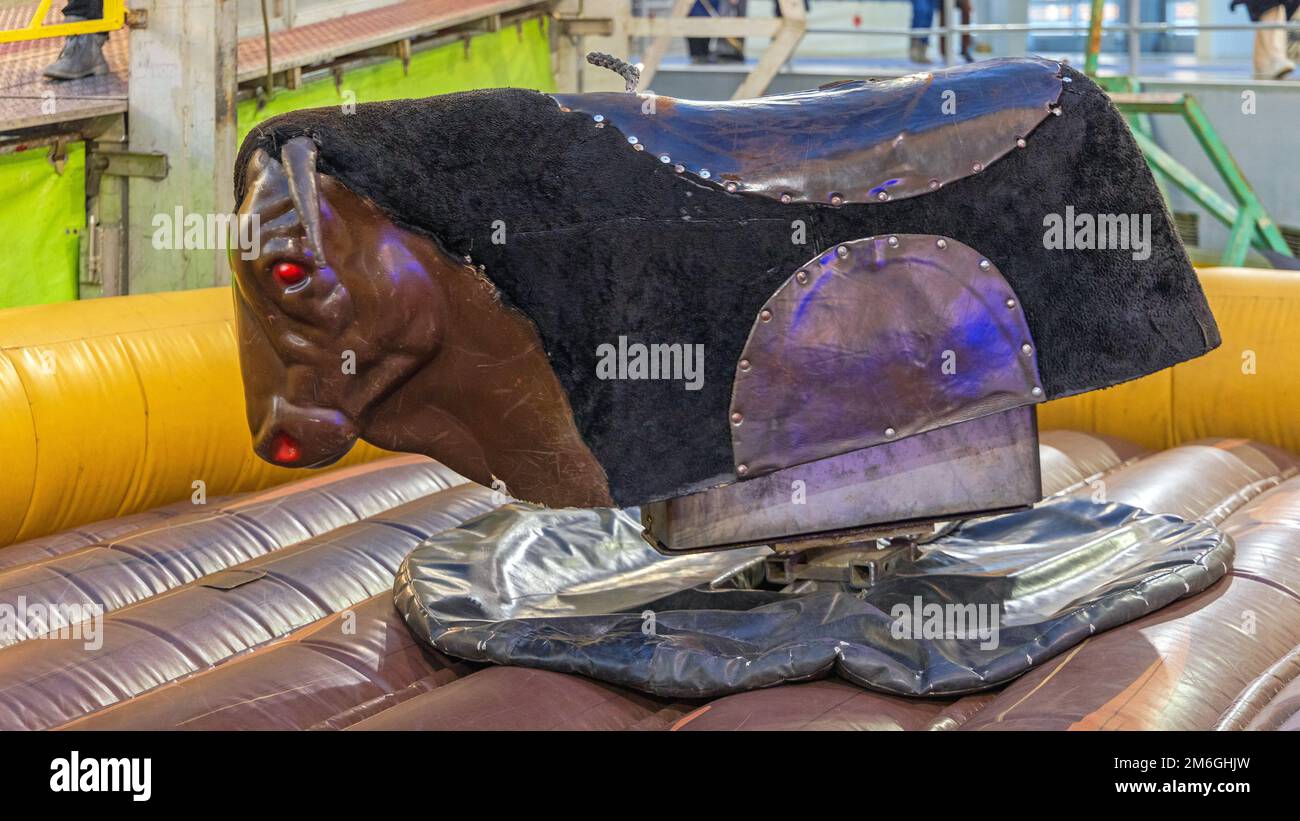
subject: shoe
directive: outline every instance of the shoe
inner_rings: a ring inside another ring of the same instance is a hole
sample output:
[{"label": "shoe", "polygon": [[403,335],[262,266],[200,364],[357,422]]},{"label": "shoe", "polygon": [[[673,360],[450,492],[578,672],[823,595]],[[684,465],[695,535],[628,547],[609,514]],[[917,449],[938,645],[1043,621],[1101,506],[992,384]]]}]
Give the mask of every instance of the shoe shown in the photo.
[{"label": "shoe", "polygon": [[926,55],[928,47],[928,38],[912,38],[909,50],[909,58],[911,62],[924,65],[928,65],[932,62]]},{"label": "shoe", "polygon": [[[56,80],[72,80],[94,75],[100,75],[109,73],[109,67],[103,54],[103,47],[108,39],[108,33],[97,33],[73,35],[67,38],[57,60],[43,70],[43,75]],[[64,22],[79,22],[85,19],[72,16],[64,17]]]},{"label": "shoe", "polygon": [[1296,64],[1287,59],[1279,56],[1268,68],[1255,74],[1255,79],[1266,80],[1281,80],[1286,78],[1296,70]]}]

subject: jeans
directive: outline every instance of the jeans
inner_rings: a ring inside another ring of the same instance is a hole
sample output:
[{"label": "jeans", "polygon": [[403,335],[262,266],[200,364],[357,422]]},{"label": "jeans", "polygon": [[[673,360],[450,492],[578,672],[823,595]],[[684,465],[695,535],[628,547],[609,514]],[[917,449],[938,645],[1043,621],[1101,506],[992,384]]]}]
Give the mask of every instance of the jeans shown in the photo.
[{"label": "jeans", "polygon": [[[936,0],[912,0],[912,18],[910,27],[914,29],[923,28],[927,29],[932,26],[936,5]],[[924,36],[928,38],[928,34],[923,35],[919,34],[914,36],[920,37]]]},{"label": "jeans", "polygon": [[64,15],[80,17],[88,20],[99,19],[103,18],[103,0],[69,0],[64,8]]}]

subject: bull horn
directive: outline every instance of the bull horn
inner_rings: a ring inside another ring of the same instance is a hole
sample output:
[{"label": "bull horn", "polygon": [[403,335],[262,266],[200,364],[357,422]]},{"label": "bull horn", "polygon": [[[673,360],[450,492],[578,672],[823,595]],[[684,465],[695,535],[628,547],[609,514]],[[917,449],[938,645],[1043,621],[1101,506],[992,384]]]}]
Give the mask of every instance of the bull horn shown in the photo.
[{"label": "bull horn", "polygon": [[318,184],[316,171],[317,157],[317,147],[309,137],[297,137],[285,143],[281,151],[281,160],[287,176],[291,198],[304,226],[309,246],[319,265],[324,263]]}]

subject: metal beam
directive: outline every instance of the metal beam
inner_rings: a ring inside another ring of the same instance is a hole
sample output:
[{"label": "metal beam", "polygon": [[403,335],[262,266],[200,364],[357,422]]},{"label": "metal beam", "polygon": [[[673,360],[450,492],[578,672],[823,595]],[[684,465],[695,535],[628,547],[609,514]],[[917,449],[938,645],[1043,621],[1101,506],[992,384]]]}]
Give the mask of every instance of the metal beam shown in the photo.
[{"label": "metal beam", "polygon": [[109,162],[139,166],[133,169],[154,173],[127,178],[127,287],[132,293],[225,285],[230,280],[224,238],[208,237],[196,248],[155,247],[155,237],[162,235],[156,221],[174,220],[177,213],[201,216],[206,223],[210,215],[230,214],[234,210],[232,172],[236,150],[235,94],[236,88],[237,4],[228,0],[137,0],[133,9],[147,12],[148,27],[130,30],[129,139],[127,150],[136,155],[164,155],[172,160],[166,175],[158,178],[158,161],[109,158]]}]

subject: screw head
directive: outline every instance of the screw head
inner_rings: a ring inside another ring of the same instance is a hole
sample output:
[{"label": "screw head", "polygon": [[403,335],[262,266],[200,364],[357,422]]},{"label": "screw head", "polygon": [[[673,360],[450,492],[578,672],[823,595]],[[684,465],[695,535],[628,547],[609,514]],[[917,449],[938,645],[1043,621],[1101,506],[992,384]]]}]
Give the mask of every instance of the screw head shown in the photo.
[{"label": "screw head", "polygon": [[628,143],[635,145],[639,144],[638,138],[634,136],[628,136],[627,139]]},{"label": "screw head", "polygon": [[674,166],[675,173],[684,173],[685,169],[684,165],[679,163]]},{"label": "screw head", "polygon": [[986,259],[982,259],[979,263],[980,270],[989,270],[991,266],[990,261]]},{"label": "screw head", "polygon": [[1027,356],[1033,353],[1032,346],[1028,343],[1024,343],[1021,347],[1022,353]]},{"label": "screw head", "polygon": [[780,197],[780,201],[784,204],[789,204],[792,200],[792,196],[788,193],[783,193]]},{"label": "screw head", "polygon": [[946,239],[939,238],[936,242],[937,248],[941,249],[946,249],[947,245]]},{"label": "screw head", "polygon": [[844,200],[841,194],[836,193],[831,195],[830,200],[831,205],[835,206],[839,206],[843,204]]},{"label": "screw head", "polygon": [[893,438],[896,434],[896,430],[892,427],[887,427],[884,433],[887,438]]},{"label": "screw head", "polygon": [[880,201],[889,201],[889,193],[886,191],[880,191],[877,195],[877,199]]},{"label": "screw head", "polygon": [[738,475],[743,476],[748,473],[748,468],[746,464],[741,464],[737,466],[736,471]]},{"label": "screw head", "polygon": [[599,123],[603,123],[605,119],[604,115],[598,114],[593,117],[595,122]]},{"label": "screw head", "polygon": [[743,414],[738,411],[732,413],[730,418],[733,425],[739,426],[743,421]]},{"label": "screw head", "polygon": [[741,371],[747,372],[751,369],[751,365],[750,360],[746,359],[741,359],[738,364]]},{"label": "screw head", "polygon": [[1042,396],[1043,392],[1042,388],[1038,386],[1034,386],[1031,391],[1031,394],[1035,396]]},{"label": "screw head", "polygon": [[850,250],[847,246],[843,245],[837,246],[836,252],[837,256],[841,258],[846,258],[849,256]]},{"label": "screw head", "polygon": [[734,182],[727,182],[725,185],[725,189],[730,193],[735,193],[737,190],[737,184]]},{"label": "screw head", "polygon": [[666,164],[670,163],[671,159],[669,155],[663,153],[659,158],[661,162]]},{"label": "screw head", "polygon": [[979,174],[983,169],[983,164],[979,162],[975,162],[972,166],[972,171]]},{"label": "screw head", "polygon": [[887,239],[887,244],[891,247],[899,247],[899,240],[897,236],[891,236]]},{"label": "screw head", "polygon": [[767,309],[763,309],[760,313],[759,317],[761,321],[766,322],[770,321],[773,316],[771,311]]},{"label": "screw head", "polygon": [[1013,309],[1016,307],[1016,300],[1012,298],[1008,298],[1005,303],[1008,309]]},{"label": "screw head", "polygon": [[1015,141],[1018,148],[1023,149],[1027,147],[1027,141],[1023,138],[1019,138]]},{"label": "screw head", "polygon": [[707,169],[700,169],[699,176],[704,179],[709,179],[711,176],[711,172]]},{"label": "screw head", "polygon": [[929,188],[932,190],[938,190],[941,186],[941,182],[937,179],[931,179],[929,182]]},{"label": "screw head", "polygon": [[807,273],[802,270],[796,272],[795,278],[797,282],[801,284],[807,284],[809,277]]}]

